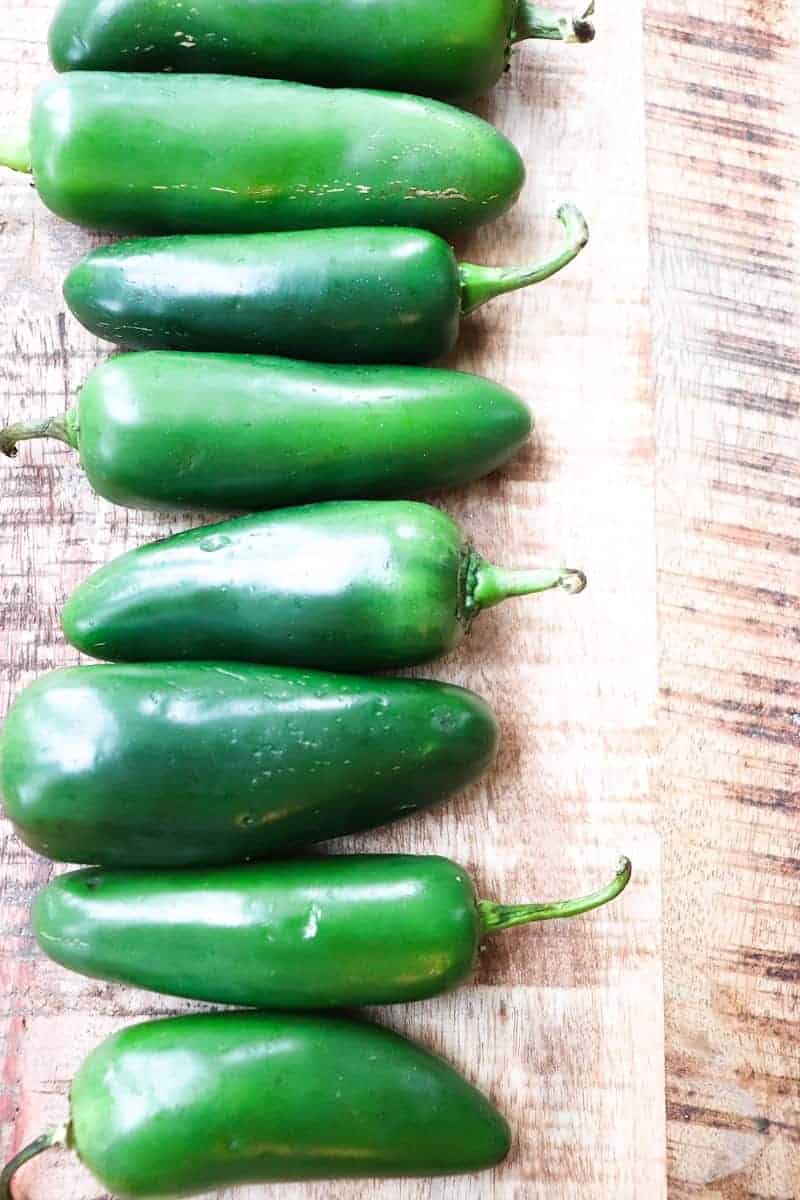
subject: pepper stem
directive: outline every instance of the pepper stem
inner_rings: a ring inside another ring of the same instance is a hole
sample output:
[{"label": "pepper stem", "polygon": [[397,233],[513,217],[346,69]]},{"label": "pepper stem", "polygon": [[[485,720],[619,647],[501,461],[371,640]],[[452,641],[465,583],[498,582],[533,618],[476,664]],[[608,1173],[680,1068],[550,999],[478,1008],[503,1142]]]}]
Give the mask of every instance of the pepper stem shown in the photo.
[{"label": "pepper stem", "polygon": [[32,167],[31,154],[28,133],[22,130],[9,132],[0,142],[0,165],[24,173],[32,173]]},{"label": "pepper stem", "polygon": [[558,918],[567,918],[581,915],[606,904],[620,895],[630,881],[632,869],[630,859],[621,856],[614,879],[604,888],[582,897],[567,900],[527,905],[504,905],[488,901],[479,901],[478,906],[484,934],[494,933],[516,926]]},{"label": "pepper stem", "polygon": [[5,1166],[0,1173],[0,1200],[13,1200],[11,1185],[12,1180],[17,1171],[30,1160],[51,1148],[66,1145],[67,1141],[66,1129],[60,1128],[41,1135],[17,1153]]},{"label": "pepper stem", "polygon": [[582,14],[569,17],[559,17],[552,11],[528,0],[519,0],[511,40],[514,44],[527,39],[536,39],[559,40],[571,43],[589,43],[595,38],[595,29],[591,19],[594,13],[594,0],[588,6]]},{"label": "pepper stem", "polygon": [[571,204],[564,204],[557,210],[557,217],[564,229],[564,246],[558,254],[532,267],[506,269],[481,266],[463,262],[459,268],[461,283],[461,308],[464,315],[469,314],[496,296],[530,286],[549,278],[569,264],[587,244],[589,237],[588,225],[583,215],[577,207]]},{"label": "pepper stem", "polygon": [[492,607],[511,597],[528,595],[560,588],[571,595],[577,595],[585,589],[587,582],[585,574],[580,570],[568,568],[544,568],[529,570],[513,570],[499,567],[480,559],[475,565],[468,605],[481,610]]},{"label": "pepper stem", "polygon": [[68,413],[61,417],[46,419],[37,423],[26,423],[14,424],[0,429],[0,452],[9,457],[16,457],[18,450],[18,442],[39,438],[53,438],[65,443],[74,449],[77,449],[77,438],[73,414]]}]

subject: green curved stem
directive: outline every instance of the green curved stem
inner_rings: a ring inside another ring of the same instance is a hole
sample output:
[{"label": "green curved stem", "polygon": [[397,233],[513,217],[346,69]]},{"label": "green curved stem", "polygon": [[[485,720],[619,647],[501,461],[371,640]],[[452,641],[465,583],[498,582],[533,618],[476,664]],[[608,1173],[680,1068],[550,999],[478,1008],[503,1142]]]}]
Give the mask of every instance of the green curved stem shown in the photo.
[{"label": "green curved stem", "polygon": [[514,268],[495,268],[462,263],[459,268],[461,283],[461,308],[464,315],[469,314],[498,295],[521,289],[543,281],[554,275],[574,260],[590,239],[587,222],[578,208],[571,204],[564,204],[558,209],[557,216],[564,229],[564,246],[558,254],[532,267]]},{"label": "green curved stem", "polygon": [[595,38],[595,29],[591,19],[594,13],[594,0],[588,6],[582,14],[569,17],[560,17],[551,10],[528,0],[519,0],[511,41],[515,43],[529,39],[559,40],[572,43],[589,43]]},{"label": "green curved stem", "polygon": [[41,1135],[21,1150],[7,1163],[0,1173],[0,1200],[13,1200],[11,1185],[12,1180],[18,1169],[35,1157],[53,1147],[66,1145],[66,1138],[64,1129],[57,1129]]},{"label": "green curved stem", "polygon": [[632,867],[629,858],[621,857],[614,878],[606,887],[582,897],[555,902],[525,905],[503,905],[488,901],[478,901],[483,934],[495,933],[519,925],[559,918],[566,918],[578,916],[604,905],[616,898],[625,889],[631,878]]},{"label": "green curved stem", "polygon": [[39,438],[54,438],[77,450],[77,432],[73,412],[58,418],[49,418],[37,423],[27,423],[13,424],[0,430],[0,452],[9,457],[16,457],[19,441]]},{"label": "green curved stem", "polygon": [[528,570],[513,570],[496,566],[483,560],[478,560],[473,570],[468,606],[482,610],[496,605],[511,597],[528,595],[560,588],[572,596],[585,590],[587,583],[586,575],[580,570],[568,568],[544,568]]},{"label": "green curved stem", "polygon": [[0,139],[0,165],[5,166],[13,170],[25,173],[31,173],[32,169],[31,154],[28,133],[22,131],[16,132],[12,131]]}]

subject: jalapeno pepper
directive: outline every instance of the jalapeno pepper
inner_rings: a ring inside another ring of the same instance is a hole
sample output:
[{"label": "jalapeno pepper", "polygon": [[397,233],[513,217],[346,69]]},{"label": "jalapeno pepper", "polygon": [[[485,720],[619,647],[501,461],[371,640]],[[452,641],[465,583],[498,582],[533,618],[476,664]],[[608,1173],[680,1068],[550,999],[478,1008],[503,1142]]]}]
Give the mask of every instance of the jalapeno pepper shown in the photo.
[{"label": "jalapeno pepper", "polygon": [[168,663],[78,667],[52,672],[31,683],[14,702],[0,734],[0,787],[7,814],[28,846],[56,860],[118,866],[179,865],[240,862],[379,825],[440,800],[479,777],[494,758],[499,733],[492,712],[478,696],[457,687],[420,680],[368,678],[238,664]]},{"label": "jalapeno pepper", "polygon": [[511,1144],[509,1126],[488,1100],[443,1060],[386,1029],[342,1018],[265,1013],[228,1013],[169,1018],[131,1026],[105,1040],[85,1059],[72,1084],[67,1128],[42,1136],[20,1153],[0,1174],[0,1200],[11,1200],[11,1178],[32,1156],[58,1144],[70,1147],[106,1190],[122,1197],[184,1196],[245,1183],[361,1177],[442,1175],[482,1170],[503,1160]]},{"label": "jalapeno pepper", "polygon": [[64,296],[72,312],[93,334],[132,349],[165,348],[271,354],[326,362],[381,363],[427,362],[449,352],[457,341],[460,319],[496,296],[545,280],[570,263],[589,239],[585,220],[574,206],[563,205],[558,214],[566,232],[563,250],[532,267],[503,269],[458,262],[448,244],[432,232],[391,228],[348,228],[265,234],[175,237],[121,242],[95,250],[74,267],[65,281]]},{"label": "jalapeno pepper", "polygon": [[330,503],[259,514],[185,532],[129,552],[92,575],[69,599],[62,615],[65,635],[79,649],[97,658],[126,661],[219,658],[359,671],[408,666],[430,660],[455,649],[481,611],[511,597],[559,588],[573,594],[584,589],[584,574],[565,568],[513,571],[491,565],[475,551],[459,527],[449,516],[432,506],[408,501]]},{"label": "jalapeno pepper", "polygon": [[139,508],[261,509],[316,500],[400,495],[462,484],[495,470],[517,452],[530,433],[531,418],[525,403],[505,388],[476,376],[430,368],[328,366],[273,358],[155,351],[114,357],[90,374],[77,403],[64,417],[11,426],[0,432],[0,450],[13,457],[21,439],[53,437],[77,449],[90,482],[99,494],[116,503]]},{"label": "jalapeno pepper", "polygon": [[478,117],[432,100],[394,93],[320,88],[277,80],[208,75],[171,75],[76,72],[58,77],[42,87],[35,102],[29,138],[0,138],[0,164],[31,171],[41,199],[55,214],[90,229],[133,234],[251,232],[361,225],[410,225],[446,234],[494,220],[513,204],[524,182],[524,165],[513,145]]},{"label": "jalapeno pepper", "polygon": [[491,89],[507,65],[512,46],[528,38],[586,42],[594,37],[591,5],[583,15],[569,19],[529,0],[448,0],[447,4],[412,0],[339,0],[333,7],[328,0],[193,0],[191,6],[178,0],[116,0],[112,6],[99,0],[63,0],[50,29],[50,53],[56,70],[204,71],[290,79],[335,86],[374,87],[463,100]]},{"label": "jalapeno pepper", "polygon": [[441,857],[387,856],[334,857],[210,870],[108,872],[96,868],[60,876],[37,895],[33,910],[33,927],[42,950],[61,965],[89,976],[211,1002],[279,1009],[307,1009],[410,1002],[430,997],[463,983],[473,971],[480,942],[488,935],[517,925],[580,915],[613,900],[626,886],[632,869],[627,859],[621,860],[615,878],[601,890],[578,899],[540,904],[504,905],[477,899],[473,883],[464,868]]}]

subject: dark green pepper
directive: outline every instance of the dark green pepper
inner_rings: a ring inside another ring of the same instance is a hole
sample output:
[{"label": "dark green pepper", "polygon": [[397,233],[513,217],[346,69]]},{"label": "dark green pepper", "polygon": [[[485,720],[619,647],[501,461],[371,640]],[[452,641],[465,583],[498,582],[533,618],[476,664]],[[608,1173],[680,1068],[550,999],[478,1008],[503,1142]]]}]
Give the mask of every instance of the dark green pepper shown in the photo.
[{"label": "dark green pepper", "polygon": [[77,407],[58,419],[0,430],[0,449],[13,457],[18,440],[42,436],[54,437],[77,449],[90,482],[99,494],[116,503],[141,508],[263,509],[316,500],[392,496],[461,485],[496,469],[517,452],[531,430],[528,408],[512,392],[480,377],[432,368],[327,366],[274,358],[155,352],[114,357],[92,373],[82,390]]},{"label": "dark green pepper", "polygon": [[529,38],[589,42],[595,33],[589,19],[593,6],[581,17],[568,20],[529,0],[450,0],[434,3],[416,0],[337,0],[335,7],[327,0],[213,0],[114,0],[113,6],[98,0],[63,0],[50,30],[50,54],[56,70],[186,71],[283,78],[334,86],[375,87],[463,100],[491,89],[507,65],[512,45]]},{"label": "dark green pepper", "polygon": [[358,671],[403,667],[431,660],[456,648],[480,611],[507,598],[560,587],[574,594],[585,587],[585,576],[569,568],[514,571],[494,566],[478,555],[451,517],[431,506],[408,501],[330,503],[253,515],[212,526],[194,529],[132,551],[94,573],[69,599],[62,617],[67,640],[96,659],[147,661],[214,658]]},{"label": "dark green pepper", "polygon": [[85,870],[58,877],[35,898],[32,925],[41,948],[59,964],[86,975],[204,1001],[277,1009],[310,1009],[410,1002],[430,997],[463,983],[472,973],[481,940],[488,934],[527,923],[580,915],[615,898],[627,885],[631,869],[628,859],[621,860],[614,880],[600,891],[584,897],[556,903],[509,906],[478,900],[466,870],[445,858],[403,856],[342,856],[254,866],[167,872]]},{"label": "dark green pepper", "polygon": [[575,207],[564,205],[558,215],[565,228],[566,244],[559,254],[533,267],[505,269],[458,264],[448,243],[428,231],[393,228],[350,228],[266,234],[171,237],[123,242],[95,250],[74,267],[63,286],[66,302],[80,322],[98,336],[133,349],[165,348],[272,354],[327,362],[398,363],[430,361],[450,351],[457,340],[460,318],[496,296],[545,280],[572,261],[589,239],[586,223]]},{"label": "dark green pepper", "polygon": [[34,105],[29,144],[5,140],[0,147],[0,164],[31,171],[41,199],[55,214],[91,229],[133,234],[251,232],[361,225],[409,225],[447,234],[495,220],[514,203],[524,182],[524,163],[511,143],[480,118],[432,100],[386,92],[315,88],[302,84],[216,75],[169,75],[80,72],[59,76],[41,89]]},{"label": "dark green pepper", "polygon": [[478,778],[494,758],[499,733],[492,712],[479,697],[461,688],[422,680],[367,678],[237,664],[168,663],[155,665],[89,666],[55,671],[31,683],[13,704],[0,735],[0,794],[23,842],[55,860],[115,866],[147,866],[228,863],[273,856],[294,848],[380,825],[442,799]]},{"label": "dark green pepper", "polygon": [[43,1135],[14,1158],[0,1175],[0,1200],[11,1200],[11,1178],[23,1163],[53,1145],[69,1145],[109,1193],[130,1197],[180,1196],[206,1192],[238,1184],[338,1178],[443,1175],[487,1169],[502,1160],[510,1147],[508,1124],[485,1097],[442,1060],[387,1029],[340,1017],[252,1013],[205,1014],[163,1019],[128,1027],[106,1039],[85,1060],[72,1083],[70,1120],[65,1130]]}]

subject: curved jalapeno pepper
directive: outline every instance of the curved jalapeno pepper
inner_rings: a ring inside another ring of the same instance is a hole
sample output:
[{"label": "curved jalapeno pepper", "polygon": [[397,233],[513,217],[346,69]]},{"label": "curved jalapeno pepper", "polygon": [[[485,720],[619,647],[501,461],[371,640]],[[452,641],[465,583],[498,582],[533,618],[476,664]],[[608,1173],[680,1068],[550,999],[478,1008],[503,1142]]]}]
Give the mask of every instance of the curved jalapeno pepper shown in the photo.
[{"label": "curved jalapeno pepper", "polygon": [[11,1179],[18,1168],[35,1155],[56,1144],[69,1146],[107,1191],[119,1196],[148,1197],[191,1195],[244,1183],[343,1178],[442,1175],[486,1169],[503,1160],[510,1146],[509,1125],[486,1098],[440,1058],[384,1028],[343,1018],[262,1013],[217,1013],[162,1019],[128,1027],[106,1039],[85,1059],[72,1084],[67,1128],[42,1136],[15,1157],[0,1174],[0,1200],[11,1200]]}]

